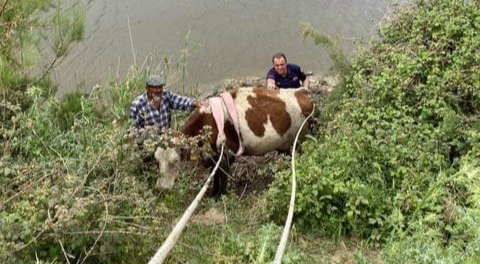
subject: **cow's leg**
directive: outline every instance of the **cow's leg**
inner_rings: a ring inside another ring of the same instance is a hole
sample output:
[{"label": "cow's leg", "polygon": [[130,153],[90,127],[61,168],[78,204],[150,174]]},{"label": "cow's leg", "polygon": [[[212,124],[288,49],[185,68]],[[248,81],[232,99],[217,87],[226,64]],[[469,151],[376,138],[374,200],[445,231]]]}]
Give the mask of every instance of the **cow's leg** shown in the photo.
[{"label": "cow's leg", "polygon": [[228,154],[229,153],[224,153],[224,154],[220,162],[221,162],[219,167],[214,176],[214,181],[212,193],[212,196],[217,200],[223,195],[227,193],[228,183],[228,178],[230,175],[230,164],[234,161],[234,157],[233,156]]}]

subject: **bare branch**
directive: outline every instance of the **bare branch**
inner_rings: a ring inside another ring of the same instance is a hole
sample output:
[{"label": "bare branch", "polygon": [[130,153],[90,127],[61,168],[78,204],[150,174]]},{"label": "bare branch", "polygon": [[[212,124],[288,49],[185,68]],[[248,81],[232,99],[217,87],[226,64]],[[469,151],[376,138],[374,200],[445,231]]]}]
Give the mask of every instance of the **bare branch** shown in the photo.
[{"label": "bare branch", "polygon": [[101,195],[104,201],[105,210],[104,225],[102,229],[100,234],[97,237],[94,243],[87,253],[84,258],[80,264],[83,264],[87,259],[88,258],[98,242],[103,235],[105,231],[109,217],[108,209],[108,205],[106,201],[106,197],[105,196],[100,190],[94,189],[95,190]]},{"label": "bare branch", "polygon": [[6,9],[7,4],[9,1],[10,0],[5,0],[5,1],[2,6],[0,10],[0,16],[1,18],[3,14]]},{"label": "bare branch", "polygon": [[46,69],[45,71],[40,78],[33,83],[32,86],[35,85],[44,80],[47,75],[48,75],[55,65],[58,59],[58,57],[55,57],[50,64]]},{"label": "bare branch", "polygon": [[19,191],[14,194],[10,197],[0,202],[0,209],[2,209],[5,205],[18,196],[22,194],[30,189],[35,186],[35,184],[40,182],[44,180],[46,178],[52,175],[48,174],[42,177],[37,180],[33,181],[33,180],[23,185],[19,188]]},{"label": "bare branch", "polygon": [[68,256],[70,254],[67,254],[64,248],[63,244],[61,240],[59,240],[59,243],[63,252],[65,258],[68,264],[70,264],[70,262]]}]

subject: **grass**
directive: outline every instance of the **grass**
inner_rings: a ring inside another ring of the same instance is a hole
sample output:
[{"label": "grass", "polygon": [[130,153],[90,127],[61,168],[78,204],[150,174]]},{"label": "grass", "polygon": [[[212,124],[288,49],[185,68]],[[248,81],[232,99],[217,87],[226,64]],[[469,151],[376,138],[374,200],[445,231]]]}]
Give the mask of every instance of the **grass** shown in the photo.
[{"label": "grass", "polygon": [[[269,222],[265,215],[265,209],[268,205],[262,195],[253,195],[240,199],[238,195],[230,193],[220,201],[215,202],[209,198],[203,201],[201,206],[192,219],[169,256],[167,263],[270,263],[273,259],[283,226]],[[369,248],[361,240],[353,238],[346,238],[339,240],[333,240],[319,233],[299,233],[294,226],[290,234],[284,257],[283,263],[383,263],[380,257],[379,250]],[[173,221],[170,226],[174,225]]]}]

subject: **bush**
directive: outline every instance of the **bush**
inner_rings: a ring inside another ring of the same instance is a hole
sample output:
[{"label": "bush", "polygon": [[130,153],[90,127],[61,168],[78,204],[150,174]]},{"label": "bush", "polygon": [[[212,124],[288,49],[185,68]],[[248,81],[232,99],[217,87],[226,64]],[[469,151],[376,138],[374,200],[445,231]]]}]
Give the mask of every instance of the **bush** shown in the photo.
[{"label": "bush", "polygon": [[[158,236],[164,236],[162,228],[166,221],[173,221],[165,214],[170,211],[154,190],[151,178],[157,177],[154,170],[146,171],[138,177],[138,169],[143,162],[139,154],[135,152],[135,143],[128,141],[126,135],[130,123],[108,119],[99,119],[95,109],[99,102],[95,93],[85,96],[70,95],[63,103],[53,98],[42,98],[40,89],[32,88],[26,92],[32,102],[31,108],[24,112],[20,109],[13,109],[12,127],[3,130],[8,136],[8,141],[0,141],[3,154],[0,159],[0,246],[0,263],[30,263],[38,259],[47,262],[68,258],[72,261],[85,260],[94,263],[117,263],[129,258],[129,263],[146,262],[158,244]],[[181,198],[174,201],[177,206]]]},{"label": "bush", "polygon": [[[14,105],[26,110],[32,103],[26,95],[26,91],[33,86],[40,89],[43,96],[55,95],[56,88],[49,77],[51,70],[67,55],[74,43],[78,42],[83,38],[84,30],[84,13],[81,5],[77,4],[70,8],[66,8],[60,13],[60,6],[55,6],[55,0],[18,0],[16,1],[3,1],[0,12],[0,60],[0,94],[2,98],[0,102],[0,112],[2,119],[3,127],[11,125],[10,120],[13,114],[7,105]],[[51,60],[45,65],[38,64],[42,57]],[[56,7],[56,11],[53,16],[49,16],[46,11]],[[51,47],[51,54],[56,54],[51,58],[45,55],[50,51],[45,47]]]},{"label": "bush", "polygon": [[[471,205],[464,200],[470,195],[456,181],[462,158],[469,154],[474,157],[478,153],[480,96],[480,57],[478,53],[480,46],[480,1],[467,1],[427,0],[417,1],[404,8],[399,8],[391,19],[385,22],[379,33],[379,37],[351,63],[351,69],[328,102],[320,119],[324,120],[316,140],[310,140],[304,144],[304,152],[298,160],[298,188],[296,208],[296,221],[306,230],[319,229],[333,236],[349,234],[358,235],[368,238],[373,242],[381,242],[421,223],[438,232],[431,237],[437,245],[444,245],[447,236],[450,241],[464,231],[453,232],[442,216],[448,209],[447,202],[461,206],[466,213]],[[289,193],[289,171],[278,174],[269,195],[272,204],[270,214],[275,215],[285,209]],[[454,223],[458,228],[463,229],[459,223]],[[420,233],[424,229],[414,229]]]}]

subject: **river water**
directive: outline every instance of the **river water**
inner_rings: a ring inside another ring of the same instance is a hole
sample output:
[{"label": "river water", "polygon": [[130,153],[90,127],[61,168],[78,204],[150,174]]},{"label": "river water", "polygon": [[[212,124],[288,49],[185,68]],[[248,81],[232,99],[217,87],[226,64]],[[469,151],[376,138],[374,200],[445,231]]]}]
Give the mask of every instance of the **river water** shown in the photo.
[{"label": "river water", "polygon": [[[299,65],[305,70],[310,70],[319,75],[326,74],[331,65],[326,51],[323,47],[315,46],[311,39],[302,40],[301,22],[309,22],[319,31],[332,36],[340,36],[346,39],[366,40],[374,35],[380,21],[387,13],[391,4],[406,2],[399,0],[308,0],[290,1],[268,0],[87,0],[82,0],[86,8],[86,35],[84,41],[76,45],[70,54],[55,71],[55,78],[59,86],[58,97],[79,88],[88,90],[96,84],[102,84],[115,78],[123,78],[131,67],[136,65],[138,69],[154,71],[163,67],[162,63],[166,57],[170,62],[170,72],[168,76],[169,90],[181,91],[184,85],[206,91],[213,89],[215,84],[224,79],[251,76],[264,76],[271,65],[271,55],[280,51],[286,53],[288,61]],[[347,55],[353,55],[358,44],[342,44],[342,48]]]}]

